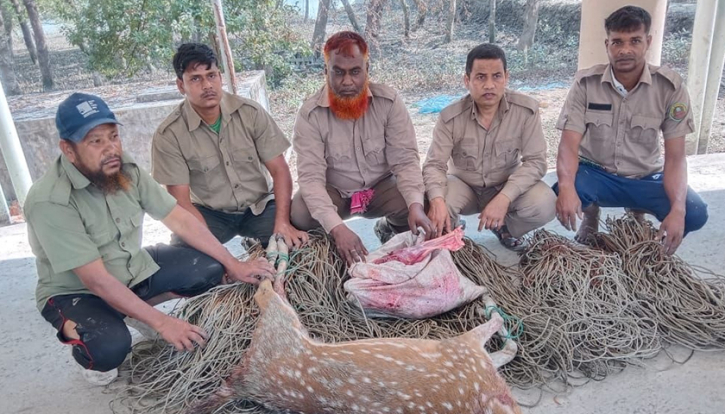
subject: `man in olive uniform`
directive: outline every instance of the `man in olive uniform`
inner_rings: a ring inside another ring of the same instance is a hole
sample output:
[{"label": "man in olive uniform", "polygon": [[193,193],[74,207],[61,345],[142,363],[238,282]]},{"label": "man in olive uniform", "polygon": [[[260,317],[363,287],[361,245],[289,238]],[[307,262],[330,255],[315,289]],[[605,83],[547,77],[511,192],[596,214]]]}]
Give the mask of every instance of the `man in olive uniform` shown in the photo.
[{"label": "man in olive uniform", "polygon": [[[179,91],[186,96],[184,102],[162,122],[155,133],[152,143],[152,176],[175,197],[180,205],[206,224],[219,241],[224,243],[237,235],[258,239],[265,245],[272,234],[281,234],[289,246],[299,246],[308,239],[306,233],[299,231],[290,224],[289,215],[293,179],[283,153],[291,145],[269,114],[256,102],[223,91],[220,72],[214,52],[206,45],[194,43],[180,45],[173,59]],[[184,244],[175,236],[171,238],[173,244]]]},{"label": "man in olive uniform", "polygon": [[[129,316],[133,325],[155,330],[164,339],[180,350],[192,350],[195,343],[203,345],[207,334],[200,328],[156,310],[153,306],[168,299],[198,295],[225,280],[258,283],[257,277],[272,277],[274,269],[264,260],[241,262],[234,258],[197,219],[177,205],[176,201],[128,156],[123,154],[116,118],[102,99],[92,95],[74,93],[59,105],[56,117],[62,153],[51,166],[48,172],[31,187],[25,205],[30,245],[35,256],[38,278],[36,293],[37,305],[44,318],[56,328],[59,341],[72,345],[72,356],[84,369],[84,377],[96,384],[106,384],[114,379],[131,346],[131,336],[123,318]],[[141,248],[143,218],[145,213],[162,222],[194,248],[160,245]]]},{"label": "man in olive uniform", "polygon": [[513,250],[520,250],[523,246],[521,236],[534,229],[542,226],[554,218],[555,194],[541,180],[546,171],[546,144],[541,125],[538,102],[528,96],[506,89],[508,75],[504,51],[492,44],[481,44],[468,53],[464,79],[469,94],[444,109],[438,119],[423,171],[430,206],[428,214],[439,234],[451,230],[452,223],[458,224],[460,215],[480,213],[478,230],[491,229],[504,246]]},{"label": "man in olive uniform", "polygon": [[[557,217],[567,229],[576,230],[576,217],[583,218],[576,238],[583,243],[599,226],[599,207],[624,207],[632,211],[639,221],[645,212],[654,215],[661,223],[657,239],[662,240],[667,254],[673,254],[687,233],[700,229],[707,221],[707,205],[687,184],[687,169],[684,137],[694,129],[689,97],[681,77],[669,68],[647,65],[645,55],[651,43],[651,16],[643,8],[626,6],[612,13],[605,21],[607,36],[605,43],[610,64],[601,64],[578,72],[556,125],[562,132],[557,161],[558,184],[554,188],[557,193]],[[661,161],[660,130],[664,139],[664,161]]]},{"label": "man in olive uniform", "polygon": [[374,231],[383,243],[395,233],[411,230],[416,235],[418,226],[424,229],[429,238],[432,234],[429,221],[424,212],[424,188],[414,128],[402,98],[392,88],[368,81],[369,60],[367,44],[361,36],[352,32],[339,32],[329,38],[324,47],[326,84],[320,91],[304,102],[297,115],[294,131],[293,143],[297,158],[298,179],[300,188],[292,203],[292,222],[301,229],[321,227],[332,236],[341,255],[350,263],[364,259],[367,251],[361,240],[342,220],[358,213],[367,218],[379,218]]}]

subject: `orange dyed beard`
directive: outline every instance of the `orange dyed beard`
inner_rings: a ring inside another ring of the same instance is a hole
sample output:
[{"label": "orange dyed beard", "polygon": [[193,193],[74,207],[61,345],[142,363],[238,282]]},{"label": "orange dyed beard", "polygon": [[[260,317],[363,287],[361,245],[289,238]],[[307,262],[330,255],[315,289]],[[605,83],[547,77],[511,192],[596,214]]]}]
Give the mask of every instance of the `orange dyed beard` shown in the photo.
[{"label": "orange dyed beard", "polygon": [[330,104],[330,108],[335,116],[341,119],[348,120],[355,120],[360,118],[366,113],[369,104],[368,93],[368,81],[366,81],[364,86],[359,94],[351,97],[346,97],[338,96],[328,84],[328,96]]}]

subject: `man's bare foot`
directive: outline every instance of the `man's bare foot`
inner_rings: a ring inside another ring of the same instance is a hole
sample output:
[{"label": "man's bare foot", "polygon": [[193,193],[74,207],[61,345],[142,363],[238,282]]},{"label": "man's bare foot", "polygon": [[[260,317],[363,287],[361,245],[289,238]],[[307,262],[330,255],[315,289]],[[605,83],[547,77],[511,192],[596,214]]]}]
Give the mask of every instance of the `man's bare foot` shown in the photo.
[{"label": "man's bare foot", "polygon": [[599,206],[593,204],[582,210],[583,216],[584,216],[579,229],[575,237],[576,241],[583,244],[585,244],[590,235],[598,231],[600,216],[600,210]]}]

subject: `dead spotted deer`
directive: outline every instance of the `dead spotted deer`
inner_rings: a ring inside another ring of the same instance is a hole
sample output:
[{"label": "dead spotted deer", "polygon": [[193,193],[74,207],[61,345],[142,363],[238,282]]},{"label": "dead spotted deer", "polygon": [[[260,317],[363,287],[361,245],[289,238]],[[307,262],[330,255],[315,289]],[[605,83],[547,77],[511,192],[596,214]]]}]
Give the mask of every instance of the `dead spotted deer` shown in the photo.
[{"label": "dead spotted deer", "polygon": [[500,377],[483,345],[502,327],[503,319],[495,312],[490,321],[462,335],[441,341],[417,339],[373,339],[331,344],[320,343],[309,338],[293,309],[274,290],[270,281],[264,281],[254,297],[262,313],[243,361],[217,392],[188,411],[194,414],[211,413],[232,400],[243,399],[256,402],[271,410],[286,413],[320,414],[325,413],[418,413],[517,414],[521,412],[504,380]]}]

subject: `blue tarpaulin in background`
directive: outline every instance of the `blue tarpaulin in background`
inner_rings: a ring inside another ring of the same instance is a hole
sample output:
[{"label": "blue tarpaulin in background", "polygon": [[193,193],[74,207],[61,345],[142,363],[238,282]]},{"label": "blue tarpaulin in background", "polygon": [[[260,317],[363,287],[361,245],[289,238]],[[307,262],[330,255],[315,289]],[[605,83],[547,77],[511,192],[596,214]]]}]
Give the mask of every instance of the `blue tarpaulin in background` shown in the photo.
[{"label": "blue tarpaulin in background", "polygon": [[419,108],[418,113],[438,113],[444,109],[447,106],[456,100],[462,97],[459,95],[441,95],[421,100],[412,105]]}]

